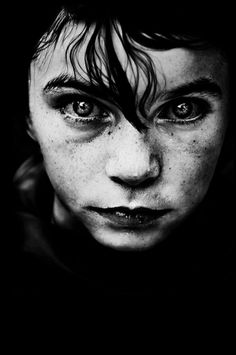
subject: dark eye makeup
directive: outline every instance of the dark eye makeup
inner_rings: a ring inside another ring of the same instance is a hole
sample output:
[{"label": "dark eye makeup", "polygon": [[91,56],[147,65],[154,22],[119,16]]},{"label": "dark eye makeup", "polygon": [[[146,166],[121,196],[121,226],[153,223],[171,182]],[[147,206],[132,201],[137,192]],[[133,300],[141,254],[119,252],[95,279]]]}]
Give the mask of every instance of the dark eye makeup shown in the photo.
[{"label": "dark eye makeup", "polygon": [[109,111],[104,104],[93,98],[88,97],[85,95],[80,95],[76,93],[64,93],[60,94],[54,94],[50,97],[49,102],[50,106],[54,109],[59,111],[62,115],[65,121],[70,124],[78,125],[96,123],[100,123],[104,120],[109,117]]},{"label": "dark eye makeup", "polygon": [[[88,96],[69,92],[71,93],[58,93],[50,95],[49,104],[52,108],[59,111],[66,123],[72,126],[78,127],[82,125],[94,125],[107,123],[114,113],[109,107],[92,97],[92,98]],[[166,102],[159,107],[154,118],[157,124],[166,122],[178,125],[195,124],[212,112],[212,105],[209,99],[197,97],[180,97]]]},{"label": "dark eye makeup", "polygon": [[202,119],[206,116],[212,112],[212,107],[210,102],[205,99],[197,97],[182,97],[170,101],[160,106],[157,115],[157,119],[164,121],[166,121],[177,124],[190,124],[195,123]]}]

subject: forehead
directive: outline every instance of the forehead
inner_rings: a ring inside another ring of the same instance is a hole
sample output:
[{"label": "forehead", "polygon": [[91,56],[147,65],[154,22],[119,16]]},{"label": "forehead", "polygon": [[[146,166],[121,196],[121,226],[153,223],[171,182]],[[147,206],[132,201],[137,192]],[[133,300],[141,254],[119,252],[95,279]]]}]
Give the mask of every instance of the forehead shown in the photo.
[{"label": "forehead", "polygon": [[[171,87],[195,78],[207,76],[209,78],[214,78],[219,84],[224,85],[227,76],[228,68],[226,60],[216,48],[210,48],[202,50],[193,50],[185,48],[175,48],[168,50],[152,50],[135,43],[141,50],[146,52],[152,59],[159,84]],[[68,59],[72,52],[70,50],[75,42],[84,31],[84,23],[77,24],[69,23],[62,32],[56,44],[52,44],[41,52],[38,58],[31,63],[31,79],[36,76],[39,83],[43,84],[55,77],[63,73],[74,75],[74,69],[71,63]],[[92,25],[77,51],[72,54],[76,63],[76,72],[80,78],[87,79],[85,61],[85,52],[94,30],[94,26]],[[114,32],[112,35],[114,47],[120,62],[128,78],[131,83],[133,74],[127,54],[118,35]],[[99,64],[102,71],[104,71],[104,62],[100,59]],[[101,48],[104,48],[105,44],[101,36],[100,41]],[[141,74],[140,79],[141,85],[146,83]]]}]

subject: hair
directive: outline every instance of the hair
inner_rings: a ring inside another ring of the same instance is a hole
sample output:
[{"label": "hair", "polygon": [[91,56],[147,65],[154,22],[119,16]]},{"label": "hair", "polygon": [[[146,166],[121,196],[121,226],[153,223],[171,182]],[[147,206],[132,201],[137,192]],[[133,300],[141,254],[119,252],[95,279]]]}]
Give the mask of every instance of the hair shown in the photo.
[{"label": "hair", "polygon": [[[75,74],[79,75],[78,70],[81,58],[78,54],[81,46],[85,39],[89,37],[83,59],[86,67],[86,77],[92,85],[97,85],[102,90],[112,95],[116,104],[122,111],[127,119],[140,131],[146,127],[138,118],[136,96],[140,74],[146,78],[146,88],[138,104],[138,110],[145,119],[147,115],[146,106],[157,98],[159,85],[151,58],[144,49],[166,50],[181,47],[199,50],[209,48],[218,48],[229,64],[231,85],[230,89],[231,97],[234,90],[234,53],[231,49],[233,41],[233,31],[231,27],[233,23],[230,18],[231,11],[227,8],[218,8],[214,4],[214,11],[200,0],[193,10],[193,3],[186,3],[182,0],[170,4],[149,0],[133,4],[129,0],[129,5],[121,0],[115,2],[80,0],[51,1],[50,5],[43,0],[32,4],[27,3],[25,8],[20,4],[20,8],[15,10],[15,16],[12,20],[23,41],[9,41],[10,46],[8,50],[13,61],[12,67],[16,68],[16,57],[19,70],[14,70],[14,81],[19,81],[22,88],[15,99],[15,104],[18,109],[15,124],[24,137],[26,129],[26,118],[29,114],[28,101],[28,81],[29,67],[32,61],[37,60],[46,48],[54,48],[61,36],[65,39],[68,34],[70,24],[84,23],[83,31],[69,43],[65,54],[66,60],[70,62]],[[127,61],[133,72],[135,80],[134,86],[132,87],[121,64],[114,45],[114,33],[119,39],[127,56]],[[219,24],[226,15],[228,19],[223,28]],[[230,120],[230,125],[234,126],[234,120]],[[23,118],[24,125],[19,117]],[[229,130],[231,135],[234,130]],[[24,20],[27,26],[23,26]],[[23,139],[27,141],[26,135]]]},{"label": "hair", "polygon": [[[101,91],[113,97],[116,105],[122,110],[126,117],[138,130],[144,129],[145,125],[138,119],[137,108],[142,117],[147,118],[148,114],[146,107],[156,101],[158,97],[158,83],[153,62],[151,58],[143,48],[161,50],[166,50],[179,47],[202,49],[215,45],[222,49],[213,39],[211,33],[208,38],[201,33],[197,33],[193,26],[187,26],[188,30],[179,25],[175,31],[169,26],[168,30],[161,25],[154,27],[155,21],[148,13],[148,21],[142,20],[140,11],[133,10],[121,12],[122,6],[104,7],[104,3],[94,4],[88,1],[73,2],[71,1],[62,7],[53,23],[40,39],[32,55],[31,61],[36,60],[44,50],[50,47],[55,47],[60,37],[63,36],[63,41],[68,35],[69,24],[76,25],[83,22],[84,27],[80,34],[68,44],[65,54],[65,58],[71,65],[75,75],[82,76],[83,69],[80,63],[84,61],[86,70],[82,79],[88,81],[90,85],[98,86]],[[126,74],[127,67],[123,68],[114,44],[114,35],[118,37],[127,56],[127,64],[131,68],[135,84],[131,86]],[[146,88],[137,106],[137,93],[140,75],[146,80]],[[79,52],[81,46],[89,34],[89,38],[83,59]]]}]

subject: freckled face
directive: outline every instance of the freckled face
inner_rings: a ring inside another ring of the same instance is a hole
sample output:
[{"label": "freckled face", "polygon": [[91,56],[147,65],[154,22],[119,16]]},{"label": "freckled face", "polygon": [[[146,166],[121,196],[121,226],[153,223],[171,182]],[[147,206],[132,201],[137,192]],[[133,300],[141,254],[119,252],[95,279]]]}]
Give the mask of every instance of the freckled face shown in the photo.
[{"label": "freckled face", "polygon": [[[47,85],[62,74],[73,75],[73,70],[65,59],[66,46],[83,28],[77,25],[63,43],[59,41],[49,60],[43,60],[48,52],[42,52],[40,58],[32,62],[29,87],[31,119],[30,128],[41,148],[47,173],[55,191],[54,216],[58,223],[70,228],[76,228],[76,220],[82,221],[97,241],[112,248],[121,249],[148,249],[164,238],[195,209],[205,196],[212,178],[221,149],[227,124],[228,86],[227,65],[215,50],[196,51],[178,48],[166,51],[147,51],[153,61],[160,86],[160,94],[155,104],[151,107],[149,120],[144,122],[149,128],[141,134],[127,120],[119,109],[107,99],[102,99],[92,96],[73,84]],[[113,211],[118,207],[134,208],[144,207],[152,210],[139,210],[136,215],[129,216],[122,210]],[[125,65],[126,56],[116,38],[120,61]],[[142,94],[145,88],[145,82],[140,80],[138,94]],[[127,74],[132,83],[132,72],[128,67]],[[155,216],[150,218],[150,212]]]}]

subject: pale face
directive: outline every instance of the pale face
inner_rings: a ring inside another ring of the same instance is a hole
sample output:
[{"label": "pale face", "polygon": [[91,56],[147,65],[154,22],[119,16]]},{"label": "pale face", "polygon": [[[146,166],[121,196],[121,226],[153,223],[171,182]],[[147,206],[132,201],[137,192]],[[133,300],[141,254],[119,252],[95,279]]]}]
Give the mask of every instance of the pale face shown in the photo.
[{"label": "pale face", "polygon": [[[70,84],[64,84],[62,80],[52,84],[52,80],[63,74],[73,75],[72,67],[65,61],[65,52],[68,42],[81,31],[82,26],[76,26],[63,43],[60,41],[47,57],[48,52],[42,52],[40,58],[32,63],[29,86],[31,119],[30,128],[41,149],[47,173],[55,190],[54,219],[66,228],[77,230],[76,220],[82,222],[98,242],[112,248],[126,250],[142,250],[152,247],[165,238],[194,211],[206,194],[214,172],[221,149],[227,124],[228,86],[227,65],[218,53],[212,50],[196,51],[178,48],[166,51],[148,51],[153,61],[160,86],[160,94],[154,105],[150,108],[150,118],[142,121],[150,128],[142,133],[132,126],[119,109],[106,98],[102,99],[91,95],[79,88],[79,76]],[[125,65],[126,55],[116,38],[121,63]],[[140,79],[138,96],[144,91],[145,82]],[[132,83],[132,73],[129,67],[126,72]],[[141,207],[146,209],[134,210]]]}]

